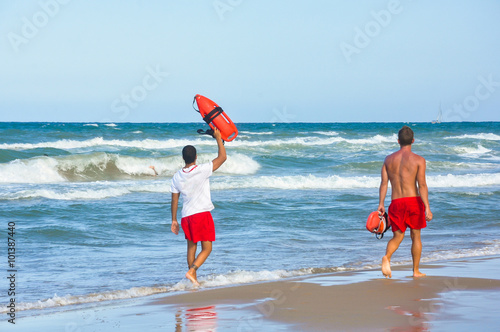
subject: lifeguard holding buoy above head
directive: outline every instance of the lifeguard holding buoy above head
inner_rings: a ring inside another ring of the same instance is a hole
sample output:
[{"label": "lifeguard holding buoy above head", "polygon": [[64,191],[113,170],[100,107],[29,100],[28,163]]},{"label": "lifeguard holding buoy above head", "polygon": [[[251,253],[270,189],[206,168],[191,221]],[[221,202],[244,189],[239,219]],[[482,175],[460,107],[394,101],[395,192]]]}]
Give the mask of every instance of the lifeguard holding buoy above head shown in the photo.
[{"label": "lifeguard holding buoy above head", "polygon": [[198,130],[198,133],[203,134],[207,134],[212,135],[214,129],[216,128],[220,131],[222,140],[229,142],[233,140],[237,137],[238,133],[236,126],[223,110],[216,103],[209,99],[201,95],[197,94],[193,100],[193,108],[194,106],[195,100],[199,109],[197,110],[201,115],[204,121],[210,126],[211,130],[203,131],[202,129]]}]

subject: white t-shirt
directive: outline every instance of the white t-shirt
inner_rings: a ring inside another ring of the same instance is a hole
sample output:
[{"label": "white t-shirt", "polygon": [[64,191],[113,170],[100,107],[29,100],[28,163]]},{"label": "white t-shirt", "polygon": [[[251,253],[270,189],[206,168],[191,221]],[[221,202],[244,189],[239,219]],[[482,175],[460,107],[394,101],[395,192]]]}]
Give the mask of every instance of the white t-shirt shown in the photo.
[{"label": "white t-shirt", "polygon": [[175,173],[172,179],[171,188],[171,193],[180,193],[183,201],[182,218],[195,214],[203,212],[214,210],[214,205],[212,204],[210,192],[209,179],[213,172],[213,162],[192,166],[187,169],[182,169]]}]

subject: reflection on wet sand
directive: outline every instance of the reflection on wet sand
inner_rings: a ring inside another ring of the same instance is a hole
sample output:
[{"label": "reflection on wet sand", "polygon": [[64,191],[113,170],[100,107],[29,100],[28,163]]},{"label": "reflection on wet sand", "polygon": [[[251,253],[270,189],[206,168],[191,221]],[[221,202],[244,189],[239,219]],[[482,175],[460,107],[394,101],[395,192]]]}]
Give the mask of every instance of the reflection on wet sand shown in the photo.
[{"label": "reflection on wet sand", "polygon": [[176,314],[176,327],[175,331],[179,332],[183,331],[183,326],[185,331],[204,331],[208,332],[212,331],[216,331],[217,323],[217,315],[215,306],[207,306],[209,307],[191,308],[179,308]]}]

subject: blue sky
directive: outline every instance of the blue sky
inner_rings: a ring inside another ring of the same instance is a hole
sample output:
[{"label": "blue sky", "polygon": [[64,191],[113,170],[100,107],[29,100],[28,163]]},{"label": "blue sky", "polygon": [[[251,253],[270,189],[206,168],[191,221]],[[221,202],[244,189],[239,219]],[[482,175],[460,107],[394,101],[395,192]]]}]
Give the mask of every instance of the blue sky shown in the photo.
[{"label": "blue sky", "polygon": [[219,104],[235,122],[280,122],[429,121],[436,118],[440,104],[444,121],[500,121],[500,2],[493,0],[469,1],[392,0],[388,1],[200,0],[194,1],[64,0],[17,1],[5,0],[0,3],[0,121],[163,122],[197,122],[200,116],[191,109],[192,98],[197,93],[207,96]]}]

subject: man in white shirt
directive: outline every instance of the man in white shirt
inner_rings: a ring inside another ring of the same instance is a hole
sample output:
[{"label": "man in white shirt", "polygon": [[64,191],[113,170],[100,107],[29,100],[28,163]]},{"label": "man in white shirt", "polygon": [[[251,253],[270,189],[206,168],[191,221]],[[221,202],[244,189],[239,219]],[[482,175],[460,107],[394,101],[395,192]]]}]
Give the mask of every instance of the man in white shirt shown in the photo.
[{"label": "man in white shirt", "polygon": [[[190,145],[184,147],[182,151],[185,167],[178,171],[172,178],[171,190],[172,196],[171,205],[172,221],[171,230],[176,236],[179,232],[179,225],[177,219],[177,213],[179,198],[182,194],[183,202],[181,225],[187,241],[187,260],[189,269],[185,276],[195,285],[198,286],[197,276],[196,271],[206,260],[212,250],[212,242],[215,241],[215,234],[214,223],[210,211],[214,209],[210,194],[209,179],[213,171],[217,170],[226,160],[226,152],[219,130],[215,129],[213,136],[216,139],[218,147],[218,156],[211,162],[199,165],[196,164],[197,157],[195,148]],[[197,242],[201,242],[202,246],[202,250],[196,258]]]}]

